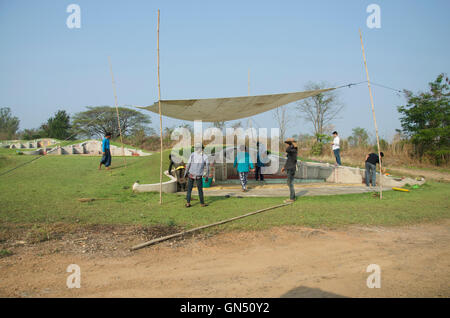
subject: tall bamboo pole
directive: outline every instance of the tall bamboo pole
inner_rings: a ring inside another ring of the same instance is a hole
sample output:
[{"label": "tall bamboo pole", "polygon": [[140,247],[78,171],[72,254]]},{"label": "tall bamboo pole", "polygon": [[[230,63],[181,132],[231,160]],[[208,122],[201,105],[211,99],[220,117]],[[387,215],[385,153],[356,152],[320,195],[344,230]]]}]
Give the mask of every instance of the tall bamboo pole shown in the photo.
[{"label": "tall bamboo pole", "polygon": [[125,156],[123,140],[121,128],[120,121],[118,106],[117,96],[115,83],[110,56],[108,56],[108,59],[110,70],[112,80],[112,84],[114,95],[116,112],[118,124],[119,131],[121,143],[122,145],[122,154],[124,159],[124,163],[125,167],[127,166],[126,162],[126,158]]},{"label": "tall bamboo pole", "polygon": [[374,107],[373,97],[370,82],[365,53],[362,37],[361,29],[359,29],[359,33],[361,42],[363,58],[364,62],[367,79],[372,110],[375,129],[376,135],[377,144],[379,160],[380,172],[380,199],[382,199],[382,183],[383,178],[382,167],[381,153],[379,139],[378,129],[377,124]]},{"label": "tall bamboo pole", "polygon": [[[252,118],[251,116],[248,120],[248,126],[250,127],[252,136],[252,140],[254,138],[252,126]],[[250,67],[248,70],[248,96],[250,96]]]},{"label": "tall bamboo pole", "polygon": [[158,102],[159,108],[160,130],[160,204],[162,204],[162,183],[163,151],[163,146],[162,125],[161,104],[161,99],[160,78],[160,64],[159,43],[159,39],[160,17],[160,11],[158,8],[157,34],[157,65],[158,87]]},{"label": "tall bamboo pole", "polygon": [[250,96],[250,69],[248,69],[248,96]]}]

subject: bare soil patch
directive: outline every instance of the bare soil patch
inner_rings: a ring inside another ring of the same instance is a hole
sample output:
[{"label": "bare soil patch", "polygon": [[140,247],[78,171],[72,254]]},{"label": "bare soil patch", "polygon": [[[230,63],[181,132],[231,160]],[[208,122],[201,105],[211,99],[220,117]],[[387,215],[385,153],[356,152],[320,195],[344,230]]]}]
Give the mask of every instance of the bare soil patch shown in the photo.
[{"label": "bare soil patch", "polygon": [[[82,230],[75,230],[60,237],[33,244],[13,244],[13,238],[2,242],[3,247],[11,250],[14,254],[0,259],[0,296],[5,297],[450,297],[450,219],[439,223],[394,227],[375,227],[353,226],[338,230],[291,227],[282,227],[261,231],[231,232],[197,235],[178,241],[171,241],[132,252],[127,249],[136,243],[169,233],[174,229],[145,229],[137,227],[94,227]],[[78,264],[81,269],[81,289],[67,289],[66,280],[69,275],[66,271],[68,264]],[[378,264],[381,268],[381,289],[369,289],[365,283],[369,275],[366,271],[368,264]]]}]

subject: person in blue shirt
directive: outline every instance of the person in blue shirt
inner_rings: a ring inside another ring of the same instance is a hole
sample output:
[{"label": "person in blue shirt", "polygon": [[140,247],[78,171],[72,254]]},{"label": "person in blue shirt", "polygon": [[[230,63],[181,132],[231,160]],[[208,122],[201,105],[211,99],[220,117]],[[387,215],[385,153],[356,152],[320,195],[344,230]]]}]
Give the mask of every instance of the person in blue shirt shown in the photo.
[{"label": "person in blue shirt", "polygon": [[241,145],[236,157],[235,158],[234,163],[234,167],[237,167],[237,172],[238,172],[243,192],[247,192],[247,181],[249,170],[254,171],[254,167],[252,162],[251,161],[249,153],[246,150],[245,146]]},{"label": "person in blue shirt", "polygon": [[99,170],[101,170],[101,167],[103,163],[108,171],[110,169],[111,161],[110,143],[111,133],[107,132],[102,142],[102,153],[103,155],[99,166]]}]

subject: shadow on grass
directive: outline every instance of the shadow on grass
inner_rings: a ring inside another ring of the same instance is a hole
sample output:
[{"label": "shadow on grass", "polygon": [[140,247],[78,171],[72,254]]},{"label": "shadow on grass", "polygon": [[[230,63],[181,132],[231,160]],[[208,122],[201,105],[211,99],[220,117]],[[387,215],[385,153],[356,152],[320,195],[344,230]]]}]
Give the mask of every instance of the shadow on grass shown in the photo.
[{"label": "shadow on grass", "polygon": [[136,164],[140,162],[136,160],[136,161],[128,163],[125,166],[124,162],[122,165],[115,166],[110,168],[110,170],[114,170],[124,168],[124,167],[128,167]]},{"label": "shadow on grass", "polygon": [[308,192],[307,190],[304,190],[300,191],[296,193],[296,197],[298,197],[305,196]]}]

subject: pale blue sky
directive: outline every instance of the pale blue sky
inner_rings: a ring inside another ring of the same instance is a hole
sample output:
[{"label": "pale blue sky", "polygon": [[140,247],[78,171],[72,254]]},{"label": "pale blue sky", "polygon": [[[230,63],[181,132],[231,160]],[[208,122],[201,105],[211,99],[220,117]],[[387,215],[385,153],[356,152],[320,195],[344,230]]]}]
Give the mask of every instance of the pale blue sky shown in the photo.
[{"label": "pale blue sky", "polygon": [[[440,73],[449,71],[449,59],[450,1],[416,1],[406,0],[386,1],[336,0],[300,1],[120,1],[80,0],[12,1],[0,0],[0,107],[8,106],[21,121],[21,129],[37,127],[60,108],[72,114],[85,109],[89,105],[113,105],[114,101],[107,59],[111,55],[116,80],[119,104],[148,105],[157,100],[156,53],[156,33],[157,9],[161,9],[161,30],[160,34],[162,99],[177,99],[243,96],[247,95],[247,71],[251,71],[251,95],[301,91],[308,81],[325,81],[335,86],[365,80],[358,29],[362,28],[371,80],[400,89],[421,90]],[[339,119],[333,125],[345,138],[355,126],[365,127],[373,133],[373,124],[367,85],[361,85],[350,89],[340,89],[340,97],[346,106]],[[374,87],[376,113],[381,135],[390,139],[396,128],[400,128],[396,106],[405,102],[392,91]],[[366,6],[376,2],[381,8],[381,29],[369,29],[366,25]],[[81,6],[81,29],[68,29],[66,8],[71,2]],[[310,133],[311,127],[297,118],[289,130],[289,134]],[[258,126],[275,127],[272,112],[253,117]],[[172,126],[181,122],[163,117],[164,125]],[[154,129],[158,127],[157,115],[151,114]]]}]

